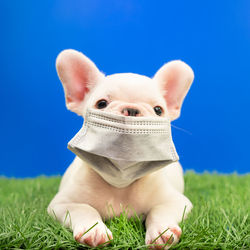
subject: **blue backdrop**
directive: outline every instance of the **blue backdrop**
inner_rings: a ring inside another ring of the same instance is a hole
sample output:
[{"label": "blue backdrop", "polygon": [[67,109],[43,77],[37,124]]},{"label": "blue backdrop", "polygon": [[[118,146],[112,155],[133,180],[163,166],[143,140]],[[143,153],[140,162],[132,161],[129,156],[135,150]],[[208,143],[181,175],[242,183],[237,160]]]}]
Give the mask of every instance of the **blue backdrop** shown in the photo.
[{"label": "blue backdrop", "polygon": [[75,156],[67,149],[67,142],[81,127],[83,119],[66,110],[63,91],[55,70],[55,60],[58,53],[65,48],[73,48],[83,52],[94,61],[101,70],[107,74],[122,72],[132,72],[152,76],[165,62],[175,59],[181,59],[189,64],[195,72],[195,81],[184,103],[181,118],[172,124],[190,132],[173,128],[173,135],[184,169],[193,169],[199,172],[206,170],[230,173],[234,171],[241,173],[249,172],[249,137],[250,120],[249,116],[250,92],[249,62],[250,58],[250,0],[198,1],[172,1],[102,0],[68,1],[64,0],[50,1],[23,1],[1,0],[0,5],[0,63],[1,111],[0,134],[1,138],[0,149],[1,160],[0,167],[0,175],[23,177],[29,176],[62,174]]}]

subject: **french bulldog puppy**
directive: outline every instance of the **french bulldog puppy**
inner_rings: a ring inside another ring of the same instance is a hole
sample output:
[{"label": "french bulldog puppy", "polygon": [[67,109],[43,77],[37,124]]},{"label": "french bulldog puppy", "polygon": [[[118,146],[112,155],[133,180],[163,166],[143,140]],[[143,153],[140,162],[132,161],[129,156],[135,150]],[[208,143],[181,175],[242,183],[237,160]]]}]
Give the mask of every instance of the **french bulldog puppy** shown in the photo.
[{"label": "french bulldog puppy", "polygon": [[[48,212],[68,228],[72,229],[74,237],[80,243],[95,247],[113,238],[112,233],[106,226],[102,219],[113,216],[109,209],[111,205],[115,215],[119,215],[124,209],[129,208],[128,216],[132,216],[135,212],[146,216],[146,244],[154,244],[154,248],[168,248],[178,242],[182,232],[178,224],[192,209],[192,205],[188,198],[183,195],[184,187],[182,166],[177,161],[144,176],[134,181],[127,186],[119,188],[110,184],[92,168],[90,164],[80,158],[76,157],[63,176],[60,186],[59,191],[49,205]],[[56,62],[57,71],[65,92],[66,104],[68,109],[84,117],[88,108],[105,112],[113,115],[152,118],[167,118],[172,121],[179,117],[183,101],[194,79],[193,71],[188,65],[181,61],[171,61],[160,68],[153,78],[131,73],[114,74],[106,76],[100,72],[94,63],[83,54],[74,50],[64,50],[58,56]],[[165,233],[155,240],[164,230]],[[92,229],[84,233],[94,225]]]}]

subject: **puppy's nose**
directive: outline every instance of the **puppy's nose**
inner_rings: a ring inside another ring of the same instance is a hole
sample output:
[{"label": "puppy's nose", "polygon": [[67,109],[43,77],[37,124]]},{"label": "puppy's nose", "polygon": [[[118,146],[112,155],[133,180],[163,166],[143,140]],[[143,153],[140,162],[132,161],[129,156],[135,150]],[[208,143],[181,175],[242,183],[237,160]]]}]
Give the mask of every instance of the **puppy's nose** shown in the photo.
[{"label": "puppy's nose", "polygon": [[129,108],[125,108],[122,110],[122,114],[126,116],[138,116],[140,113],[141,112],[137,109]]}]

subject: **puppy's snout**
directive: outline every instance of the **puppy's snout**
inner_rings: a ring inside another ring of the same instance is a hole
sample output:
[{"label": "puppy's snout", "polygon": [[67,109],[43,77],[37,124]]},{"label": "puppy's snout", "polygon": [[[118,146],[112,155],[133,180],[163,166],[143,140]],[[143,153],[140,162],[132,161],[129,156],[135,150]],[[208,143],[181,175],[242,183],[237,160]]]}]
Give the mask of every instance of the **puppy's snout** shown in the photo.
[{"label": "puppy's snout", "polygon": [[137,109],[131,108],[125,108],[122,110],[122,114],[126,116],[138,116],[140,113],[141,112]]}]

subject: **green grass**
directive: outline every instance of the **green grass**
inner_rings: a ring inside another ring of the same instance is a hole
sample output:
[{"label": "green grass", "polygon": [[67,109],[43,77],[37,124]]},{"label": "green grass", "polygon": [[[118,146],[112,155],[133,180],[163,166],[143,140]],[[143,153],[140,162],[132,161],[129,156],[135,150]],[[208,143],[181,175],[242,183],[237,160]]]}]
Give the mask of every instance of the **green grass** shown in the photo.
[{"label": "green grass", "polygon": [[[231,175],[204,174],[199,175],[189,171],[185,176],[186,185],[186,189],[185,193],[193,203],[194,207],[188,218],[181,225],[183,232],[180,243],[173,248],[181,249],[250,249],[250,220],[249,216],[250,202],[250,174],[240,176],[235,174]],[[52,178],[41,177],[32,179],[12,179],[0,178],[0,249],[81,249],[86,248],[75,242],[70,231],[66,229],[47,215],[46,209],[48,204],[57,191],[60,180],[59,177]],[[146,249],[144,244],[145,230],[144,225],[140,218],[136,217],[128,220],[123,213],[121,216],[108,221],[106,223],[113,233],[114,239],[107,249]]]}]

